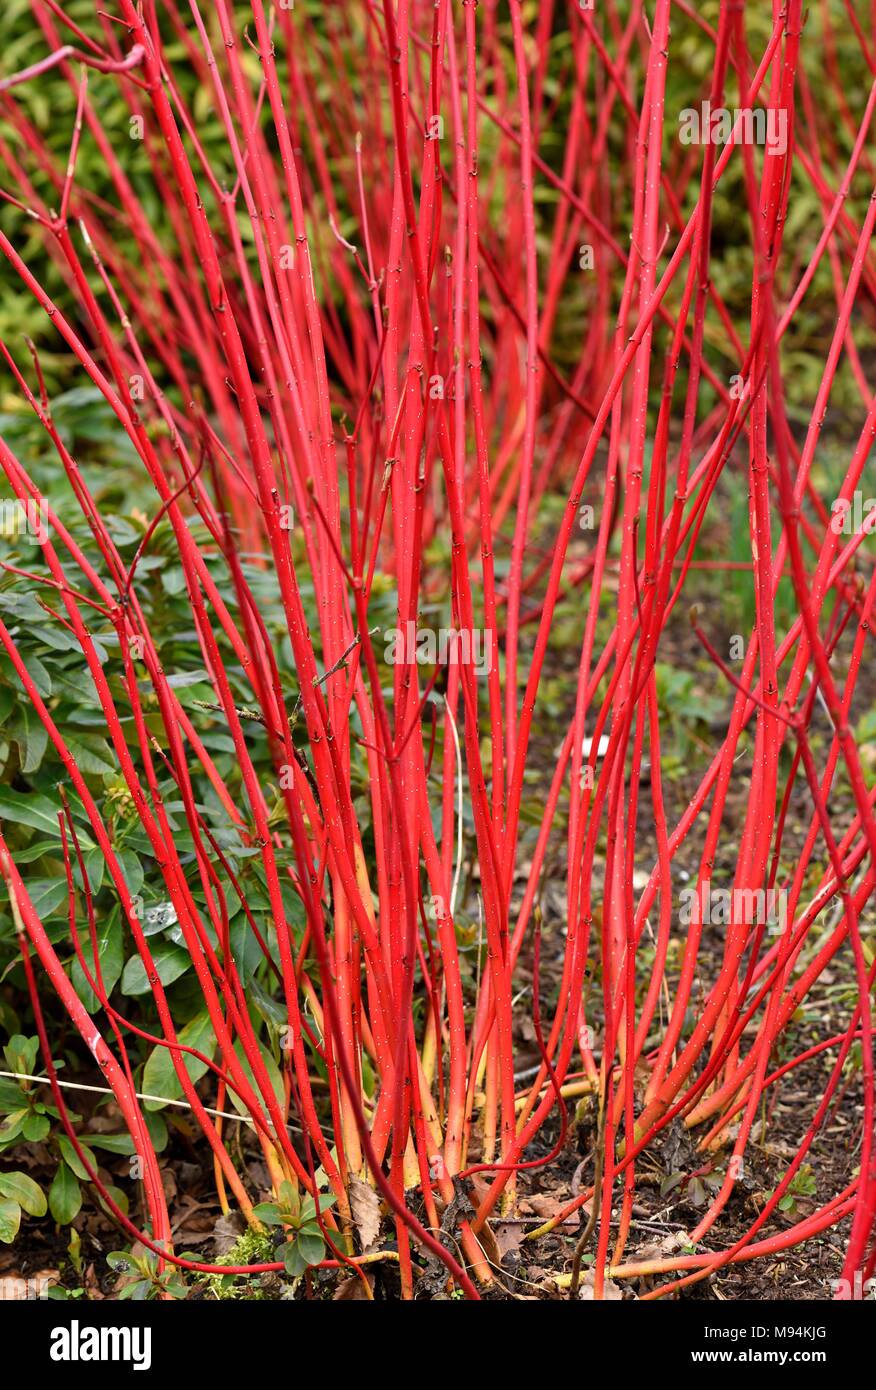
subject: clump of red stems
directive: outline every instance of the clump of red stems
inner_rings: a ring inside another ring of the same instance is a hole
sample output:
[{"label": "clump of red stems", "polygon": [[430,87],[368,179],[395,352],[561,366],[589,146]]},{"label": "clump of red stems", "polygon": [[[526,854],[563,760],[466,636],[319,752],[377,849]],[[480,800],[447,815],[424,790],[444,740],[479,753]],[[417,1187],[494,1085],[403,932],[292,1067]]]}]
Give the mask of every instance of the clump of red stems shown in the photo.
[{"label": "clump of red stems", "polygon": [[[326,7],[317,32],[309,7],[161,6],[119,0],[85,33],[54,4],[33,4],[47,57],[0,85],[18,149],[4,147],[5,197],[31,215],[67,287],[54,303],[6,235],[0,241],[9,268],[48,315],[59,347],[110,406],[156,493],[150,528],[172,526],[205,665],[239,762],[239,788],[226,786],[163,666],[139,598],[138,560],[125,562],[53,420],[40,374],[2,350],[15,387],[43,426],[94,534],[102,563],[92,565],[49,505],[44,595],[78,643],[124,779],[179,923],[218,1042],[207,1084],[190,1081],[176,1024],[103,815],[4,623],[0,641],[69,775],[65,796],[85,813],[151,985],[161,1034],[226,1196],[251,1217],[253,1199],[214,1114],[233,1091],[245,1107],[274,1179],[313,1193],[321,1167],[338,1204],[321,1218],[334,1263],[358,1265],[348,1195],[354,1178],[374,1184],[395,1223],[403,1295],[412,1296],[417,1251],[436,1257],[469,1298],[493,1278],[484,1228],[513,1199],[519,1173],[556,1157],[567,1135],[566,1099],[592,1094],[599,1123],[591,1179],[565,1210],[592,1200],[594,1296],[612,1279],[659,1274],[648,1298],[802,1242],[850,1216],[844,1278],[875,1272],[871,980],[860,924],[876,875],[876,818],[850,721],[856,681],[869,658],[876,577],[866,534],[839,534],[812,475],[823,422],[844,353],[863,404],[839,498],[853,499],[876,435],[876,407],[852,331],[874,323],[873,198],[860,225],[846,196],[874,176],[869,149],[876,92],[843,92],[824,6],[826,76],[845,122],[840,143],[808,85],[802,0],[774,8],[765,47],[751,42],[742,6],[721,2],[716,29],[681,4],[675,14],[711,53],[710,106],[767,110],[787,131],[786,149],[764,152],[738,138],[683,148],[665,94],[674,51],[669,1],[500,7],[412,0]],[[654,672],[669,621],[696,596],[698,538],[714,516],[723,474],[747,459],[755,623],[741,661],[729,666],[704,610],[691,623],[732,711],[684,815],[667,817],[662,769],[668,738]],[[39,1003],[34,957],[101,1070],[145,1161],[143,1230],[103,1196],[127,1232],[183,1268],[229,1270],[179,1258],[127,1045],[143,1034],[103,992],[91,905],[73,887],[80,848],[66,801],[60,817],[71,893],[70,940],[102,1007],[88,1015],[1,836],[0,845],[47,1067],[72,1143],[102,1188],[67,1116]],[[264,868],[271,921],[252,921],[288,1015],[285,1100],[274,1094],[227,935],[227,898],[236,888],[196,805],[195,784],[206,779]],[[688,1238],[697,1253],[626,1259],[640,1156],[677,1120],[726,1174]],[[769,1089],[797,1065],[831,1049],[836,1061],[792,1161],[742,1237],[722,1244],[720,1229]],[[471,652],[447,665],[441,698],[404,644],[387,693],[368,615],[377,573],[393,576],[400,632],[437,596],[449,598],[454,630],[483,633],[494,659],[480,672]],[[770,1221],[824,1124],[854,1042],[864,1058],[860,1164],[845,1189],[788,1226]],[[715,968],[703,985],[703,920],[695,912],[674,955],[673,881],[690,845],[699,845],[698,892],[731,860],[734,895],[781,888],[789,909],[779,936],[733,907]],[[536,838],[522,849],[521,809],[559,601],[578,612],[577,676],[563,694],[565,729]],[[803,436],[789,424],[782,343],[821,263],[831,267],[837,302]],[[727,307],[711,279],[715,193],[741,170],[737,236],[751,263],[748,321]],[[828,965],[845,970],[857,993],[845,1032],[776,1063],[793,1018]],[[88,85],[94,68],[123,95],[166,220],[153,227]],[[464,983],[456,932],[463,799],[469,807],[485,949],[476,998]],[[540,892],[563,854],[567,926],[555,1005],[539,1010]],[[68,81],[78,107],[66,168],[46,149],[19,88]],[[299,680],[290,697],[240,556],[257,551],[275,579]],[[277,831],[225,663],[245,671],[287,817]],[[196,904],[158,790],[168,773],[179,789],[207,906]],[[515,1071],[515,996],[534,953],[532,1009],[541,1064],[521,1079]],[[594,251],[573,369],[555,359],[557,316],[579,289],[581,244]],[[207,93],[230,181],[200,138],[172,44]],[[821,217],[804,265],[785,233],[801,189],[814,190]],[[461,1179],[479,1172],[478,1198],[450,1241],[435,1235]],[[805,787],[810,814],[791,870],[781,868],[791,795]],[[115,206],[76,179],[82,141],[100,151]],[[0,441],[0,464],[17,499],[38,496],[25,463]],[[582,556],[578,510],[589,482],[601,499],[592,543]],[[350,793],[351,758],[364,748],[370,779],[367,812]],[[116,667],[106,671],[90,634],[99,621],[118,634]],[[307,921],[304,941],[294,940],[281,890],[291,880]],[[793,583],[795,620],[777,631],[776,592],[783,576]],[[584,979],[599,964],[598,1028],[589,1033]],[[561,1111],[560,1138],[545,1158],[526,1151]],[[567,125],[559,161],[541,153],[558,111]],[[742,825],[731,823],[727,801],[741,777],[748,789]],[[830,804],[840,775],[851,790],[851,816]],[[831,730],[815,752],[809,729],[820,708]],[[313,1048],[324,1063],[329,1098],[314,1088]],[[318,623],[309,630],[302,585],[313,586]],[[566,501],[547,544],[545,504]],[[147,689],[160,711],[161,736],[143,714]],[[223,564],[237,602],[223,601],[216,565]],[[596,618],[614,612],[610,639],[601,647]],[[277,866],[280,845],[292,846],[294,872]],[[443,537],[447,562],[426,557]]]}]

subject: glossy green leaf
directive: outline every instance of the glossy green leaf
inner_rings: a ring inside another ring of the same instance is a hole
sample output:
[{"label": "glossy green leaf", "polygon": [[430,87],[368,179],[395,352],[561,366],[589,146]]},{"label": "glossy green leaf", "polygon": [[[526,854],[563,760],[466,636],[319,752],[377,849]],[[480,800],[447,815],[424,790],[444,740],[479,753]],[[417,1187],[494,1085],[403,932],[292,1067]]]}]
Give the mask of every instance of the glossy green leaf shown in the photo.
[{"label": "glossy green leaf", "polygon": [[62,1161],[59,1165],[54,1177],[49,1191],[48,1200],[49,1209],[55,1221],[61,1224],[67,1224],[76,1218],[81,1208],[82,1196],[79,1181],[66,1163]]},{"label": "glossy green leaf", "polygon": [[21,1218],[21,1209],[17,1201],[3,1198],[0,1202],[0,1242],[11,1244],[17,1235]]},{"label": "glossy green leaf", "polygon": [[[113,908],[97,925],[98,954],[104,991],[108,996],[120,978],[124,964],[124,950],[123,931],[118,908]],[[71,977],[78,995],[89,1012],[94,1013],[99,1006],[99,1000],[89,984],[77,956],[72,963]],[[95,977],[94,963],[90,939],[83,935],[82,945],[90,974]]]},{"label": "glossy green leaf", "polygon": [[25,1173],[17,1170],[6,1173],[0,1173],[0,1195],[16,1201],[23,1210],[33,1217],[40,1217],[46,1214],[47,1201],[44,1193],[37,1183]]},{"label": "glossy green leaf", "polygon": [[[152,1050],[144,1068],[142,1089],[146,1094],[171,1100],[181,1097],[183,1092],[169,1049],[157,1046]],[[208,1013],[204,1010],[186,1024],[178,1033],[178,1040],[181,1044],[195,1049],[212,1058],[216,1048],[213,1026]],[[187,1073],[196,1082],[207,1070],[207,1065],[189,1054],[182,1054]],[[147,1100],[144,1104],[147,1110],[156,1111],[162,1108],[161,1101]]]},{"label": "glossy green leaf", "polygon": [[[153,958],[160,982],[166,986],[180,977],[191,966],[190,957],[184,949],[169,944],[156,948]],[[150,986],[143,961],[137,956],[129,959],[123,970],[121,986],[122,993],[129,996],[136,996],[150,992]]]}]

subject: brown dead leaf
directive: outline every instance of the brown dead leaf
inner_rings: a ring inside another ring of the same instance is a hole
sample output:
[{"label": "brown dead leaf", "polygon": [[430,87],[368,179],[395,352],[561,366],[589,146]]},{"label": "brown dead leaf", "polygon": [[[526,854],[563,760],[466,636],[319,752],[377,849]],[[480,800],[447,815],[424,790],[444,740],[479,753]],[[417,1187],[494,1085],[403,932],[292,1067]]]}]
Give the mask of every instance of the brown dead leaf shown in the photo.
[{"label": "brown dead leaf", "polygon": [[[355,1274],[340,1282],[333,1295],[333,1301],[369,1301],[361,1278]],[[374,1276],[365,1272],[364,1276],[372,1290],[374,1286]]]},{"label": "brown dead leaf", "polygon": [[358,1231],[363,1253],[367,1253],[378,1239],[380,1230],[380,1200],[375,1190],[366,1183],[357,1178],[352,1178],[349,1185],[349,1193],[352,1216]]},{"label": "brown dead leaf", "polygon": [[655,1259],[668,1258],[686,1243],[688,1238],[684,1232],[677,1231],[669,1233],[660,1239],[648,1243],[636,1250],[635,1257],[637,1262]]},{"label": "brown dead leaf", "polygon": [[[548,1194],[532,1194],[521,1207],[526,1206],[530,1208],[533,1214],[547,1220],[554,1218],[569,1204],[567,1196],[561,1200]],[[579,1225],[580,1219],[577,1208],[561,1223],[563,1227],[575,1228]],[[585,1203],[585,1211],[589,1205]]]},{"label": "brown dead leaf", "polygon": [[214,1253],[217,1257],[228,1253],[233,1247],[245,1228],[245,1224],[242,1218],[236,1213],[229,1213],[228,1216],[220,1216],[215,1223],[213,1230]]},{"label": "brown dead leaf", "polygon": [[[582,1278],[578,1293],[578,1298],[583,1301],[594,1301],[594,1271],[588,1271]],[[603,1301],[621,1301],[623,1297],[620,1285],[610,1279],[605,1279],[603,1287]]]},{"label": "brown dead leaf", "polygon": [[477,1235],[482,1248],[490,1264],[496,1266],[500,1264],[502,1256],[502,1252],[495,1231],[487,1220]]},{"label": "brown dead leaf", "polygon": [[172,1224],[173,1235],[183,1237],[183,1231],[186,1239],[197,1238],[203,1239],[205,1233],[212,1233],[215,1221],[215,1202],[200,1202],[188,1194],[183,1194],[177,1205],[177,1213]]},{"label": "brown dead leaf", "polygon": [[[103,1300],[105,1296],[101,1288],[100,1280],[94,1263],[90,1263],[86,1268],[82,1277],[82,1283],[88,1295],[89,1300]],[[139,1248],[136,1242],[132,1249]],[[141,1252],[146,1247],[139,1246]]]},{"label": "brown dead leaf", "polygon": [[510,1253],[515,1253],[519,1250],[527,1229],[521,1222],[498,1222],[493,1229],[501,1258]]}]

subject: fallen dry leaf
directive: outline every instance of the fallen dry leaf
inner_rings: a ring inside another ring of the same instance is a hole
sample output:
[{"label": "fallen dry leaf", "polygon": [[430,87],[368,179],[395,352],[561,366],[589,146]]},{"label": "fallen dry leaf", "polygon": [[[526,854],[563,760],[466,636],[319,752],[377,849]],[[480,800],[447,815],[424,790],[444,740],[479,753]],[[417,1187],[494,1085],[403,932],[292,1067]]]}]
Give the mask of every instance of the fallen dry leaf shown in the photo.
[{"label": "fallen dry leaf", "polygon": [[240,1216],[235,1213],[231,1213],[227,1216],[220,1216],[215,1223],[213,1230],[214,1253],[216,1257],[227,1254],[233,1247],[245,1228],[245,1224]]},{"label": "fallen dry leaf", "polygon": [[498,1222],[493,1228],[497,1244],[502,1257],[509,1253],[516,1253],[519,1249],[526,1233],[526,1227],[520,1222]]},{"label": "fallen dry leaf", "polygon": [[[82,1279],[83,1285],[87,1292],[89,1300],[103,1300],[105,1296],[101,1288],[99,1277],[94,1263],[90,1263],[86,1268]],[[136,1243],[131,1250],[139,1248],[142,1253],[144,1248]]]},{"label": "fallen dry leaf", "polygon": [[[521,1204],[521,1210],[524,1205],[530,1208],[533,1214],[547,1220],[557,1216],[568,1204],[568,1196],[561,1200],[546,1194],[534,1194],[528,1198],[525,1204]],[[575,1209],[561,1224],[566,1227],[575,1228],[580,1224],[579,1209]],[[585,1203],[585,1212],[589,1205]]]},{"label": "fallen dry leaf", "polygon": [[647,1243],[635,1251],[635,1258],[637,1262],[655,1259],[667,1258],[673,1254],[687,1242],[688,1236],[683,1232],[678,1231],[669,1233],[660,1239]]},{"label": "fallen dry leaf", "polygon": [[501,1263],[502,1252],[494,1230],[489,1222],[485,1222],[478,1236],[482,1248],[490,1264],[497,1266]]},{"label": "fallen dry leaf", "polygon": [[[369,1301],[361,1278],[355,1274],[341,1281],[333,1295],[333,1301]],[[374,1283],[374,1276],[366,1273],[364,1276],[368,1283],[369,1287],[373,1289]]]},{"label": "fallen dry leaf", "polygon": [[360,1179],[352,1178],[349,1185],[349,1193],[352,1216],[358,1231],[363,1253],[367,1253],[378,1238],[380,1230],[380,1200],[375,1190]]},{"label": "fallen dry leaf", "polygon": [[[592,1271],[588,1271],[583,1277],[579,1286],[578,1298],[583,1301],[594,1301],[594,1275]],[[603,1301],[622,1301],[623,1295],[620,1286],[610,1279],[605,1279],[603,1287]]]}]

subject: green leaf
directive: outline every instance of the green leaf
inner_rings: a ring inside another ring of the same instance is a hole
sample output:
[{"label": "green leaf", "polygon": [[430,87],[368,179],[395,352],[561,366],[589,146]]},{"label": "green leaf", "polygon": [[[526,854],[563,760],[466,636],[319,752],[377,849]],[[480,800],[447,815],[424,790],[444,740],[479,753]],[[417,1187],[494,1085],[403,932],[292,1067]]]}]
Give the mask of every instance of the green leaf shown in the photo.
[{"label": "green leaf", "polygon": [[89,1181],[89,1174],[69,1138],[65,1135],[60,1135],[57,1142],[63,1157],[76,1176],[83,1181]]},{"label": "green leaf", "polygon": [[[191,963],[188,953],[179,947],[170,944],[159,947],[152,955],[161,984],[167,986],[181,976],[189,967]],[[129,959],[123,971],[121,985],[122,993],[131,996],[149,993],[151,987],[148,980],[145,967],[140,957],[136,956]]]},{"label": "green leaf", "polygon": [[115,773],[118,768],[108,742],[100,735],[84,734],[80,733],[73,737],[68,731],[66,737],[67,746],[81,772],[97,776]]},{"label": "green leaf", "polygon": [[127,1273],[132,1272],[135,1267],[132,1257],[127,1252],[117,1251],[107,1254],[106,1261],[110,1268],[119,1273]]},{"label": "green leaf", "polygon": [[119,1154],[130,1155],[135,1152],[135,1143],[133,1138],[129,1133],[111,1134],[94,1133],[81,1136],[81,1142],[91,1148],[97,1148]]},{"label": "green leaf", "polygon": [[140,859],[132,850],[123,847],[117,851],[117,856],[125,881],[132,896],[138,895],[143,885],[144,873]]},{"label": "green leaf", "polygon": [[[35,792],[20,793],[7,786],[0,786],[0,817],[18,825],[25,825],[38,830],[56,840],[60,839],[58,817],[59,805],[43,795]],[[93,848],[94,842],[86,832],[78,829],[77,833],[83,847]]]},{"label": "green leaf", "polygon": [[175,566],[164,571],[161,577],[163,586],[166,592],[172,596],[184,592],[186,585],[185,574],[181,566]]},{"label": "green leaf", "polygon": [[[157,1046],[151,1052],[144,1069],[142,1090],[150,1095],[171,1100],[179,1098],[183,1093],[181,1084],[175,1070],[170,1049]],[[209,1014],[206,1010],[198,1014],[183,1027],[178,1034],[178,1041],[182,1044],[193,1048],[212,1058],[216,1048],[216,1042]],[[181,1054],[187,1071],[194,1083],[207,1071],[207,1065],[191,1055]],[[145,1109],[155,1111],[163,1107],[159,1101],[145,1101]]]},{"label": "green leaf", "polygon": [[[242,911],[231,923],[229,933],[231,950],[242,984],[248,985],[255,970],[263,958],[262,951],[245,915]],[[282,1010],[282,1022],[286,1022],[286,1011]]]},{"label": "green leaf", "polygon": [[[48,671],[44,664],[33,653],[28,653],[24,664],[38,692],[44,700],[50,698],[52,693],[52,682]],[[10,659],[4,654],[0,659],[0,670],[6,678],[6,682],[20,688],[19,678],[15,671]]]},{"label": "green leaf", "polygon": [[280,1183],[278,1194],[278,1204],[283,1213],[292,1216],[297,1222],[300,1218],[301,1204],[298,1192],[291,1182],[285,1180]]},{"label": "green leaf", "polygon": [[[304,1224],[314,1224],[316,1220],[316,1206],[313,1199],[309,1194],[303,1198],[301,1205],[301,1219]],[[320,1213],[324,1213],[336,1204],[336,1199],[335,1195],[319,1193],[319,1207]]]},{"label": "green leaf", "polygon": [[308,1266],[318,1264],[325,1256],[325,1244],[321,1233],[318,1227],[310,1226],[303,1226],[298,1234],[297,1243],[301,1256]]},{"label": "green leaf", "polygon": [[[39,858],[57,851],[58,843],[46,840],[34,839],[29,845],[16,848],[14,852],[15,861],[17,865],[28,864]],[[60,865],[61,860],[55,861]]]},{"label": "green leaf", "polygon": [[[28,630],[31,624],[44,622],[46,616],[45,612],[40,606],[33,595],[29,593],[19,593],[12,590],[0,591],[0,608],[12,615],[15,620],[28,625]],[[5,527],[0,534],[6,534]]]},{"label": "green leaf", "polygon": [[16,1082],[7,1078],[0,1078],[0,1113],[8,1113],[19,1108],[23,1097],[22,1087]]},{"label": "green leaf", "polygon": [[26,1174],[17,1170],[12,1172],[0,1174],[0,1194],[17,1202],[21,1208],[31,1216],[38,1217],[45,1215],[47,1208],[46,1197],[37,1183]]},{"label": "green leaf", "polygon": [[82,1202],[81,1188],[78,1179],[65,1162],[60,1162],[49,1191],[48,1203],[52,1216],[58,1224],[69,1224],[78,1215]]},{"label": "green leaf", "polygon": [[272,1203],[259,1203],[253,1207],[253,1214],[262,1222],[266,1225],[274,1226],[283,1224],[282,1218],[276,1205]]},{"label": "green leaf", "polygon": [[283,1027],[288,1023],[288,1011],[285,1005],[273,999],[261,985],[256,978],[251,978],[247,984],[247,990],[258,1011],[267,1023]]},{"label": "green leaf", "polygon": [[[122,1190],[116,1186],[111,1184],[106,1184],[105,1189],[107,1195],[123,1213],[127,1216],[129,1208],[128,1195]],[[115,1219],[114,1215],[101,1195],[98,1199],[101,1207],[108,1215]]]},{"label": "green leaf", "polygon": [[7,1062],[7,1067],[11,1071],[33,1074],[39,1049],[39,1040],[37,1036],[28,1037],[15,1033],[4,1047],[4,1055]]},{"label": "green leaf", "polygon": [[18,1232],[21,1216],[21,1208],[15,1200],[3,1199],[0,1203],[0,1241],[6,1244],[12,1244]]},{"label": "green leaf", "polygon": [[295,1239],[288,1242],[279,1248],[278,1255],[282,1259],[287,1273],[294,1277],[302,1275],[308,1267],[318,1263],[325,1257],[325,1244],[317,1227],[304,1227],[297,1235]]},{"label": "green leaf", "polygon": [[[203,684],[210,685],[210,679],[208,673],[203,669],[193,671],[173,673],[167,677],[167,682],[170,687],[176,689],[186,688],[195,685]],[[165,575],[165,584],[168,577]]]},{"label": "green leaf", "polygon": [[[104,989],[108,997],[120,977],[124,962],[124,948],[123,933],[118,906],[114,907],[97,927],[98,955]],[[88,983],[77,956],[72,965],[71,976],[76,991],[87,1010],[92,1014],[99,1006],[99,1000]],[[83,938],[82,947],[92,977],[96,978],[90,941]]]},{"label": "green leaf", "polygon": [[144,1117],[156,1153],[161,1153],[166,1148],[168,1140],[168,1127],[161,1113],[148,1111],[148,1107],[144,1107],[145,1112]]},{"label": "green leaf", "polygon": [[141,540],[142,532],[135,529],[125,518],[112,514],[104,518],[107,528],[117,546],[130,546]]},{"label": "green leaf", "polygon": [[[285,1106],[284,1088],[281,1075],[276,1063],[270,1053],[261,1043],[259,1049],[266,1072],[274,1091],[278,1105],[282,1110]],[[237,1042],[234,1049],[244,1072],[252,1088],[257,1096],[261,1095],[259,1088],[256,1084],[248,1061],[243,1050],[242,1044]],[[235,1091],[229,1090],[229,1096],[236,1109],[246,1117],[250,1112]]]},{"label": "green leaf", "polygon": [[285,1244],[278,1249],[277,1254],[283,1262],[286,1272],[293,1277],[301,1277],[308,1266],[307,1262],[299,1248],[298,1240],[294,1240]]},{"label": "green leaf", "polygon": [[41,919],[50,917],[68,904],[69,896],[66,878],[35,878],[27,880],[26,887],[35,911]]},{"label": "green leaf", "polygon": [[12,739],[18,744],[21,772],[26,775],[31,775],[39,769],[46,751],[48,742],[48,734],[31,705],[23,704],[17,710],[15,717],[9,726],[9,732]]},{"label": "green leaf", "polygon": [[40,1142],[48,1136],[50,1129],[50,1122],[47,1116],[42,1114],[30,1113],[24,1121],[22,1127],[23,1137],[30,1142]]},{"label": "green leaf", "polygon": [[106,859],[103,851],[99,846],[87,851],[83,857],[89,886],[92,894],[96,894],[103,884],[106,866]]},{"label": "green leaf", "polygon": [[[31,630],[31,634],[34,639],[41,644],[59,652],[80,651],[79,643],[75,636],[65,628],[55,628],[42,624],[38,627]],[[40,616],[44,616],[42,610],[39,610]]]},{"label": "green leaf", "polygon": [[144,1301],[147,1297],[152,1287],[151,1281],[145,1280],[140,1280],[135,1282],[131,1282],[125,1285],[117,1292],[116,1297],[119,1299],[132,1299],[138,1301]]},{"label": "green leaf", "polygon": [[28,1109],[24,1108],[8,1114],[0,1125],[0,1143],[6,1144],[12,1141],[21,1131],[24,1123],[31,1113]]}]

